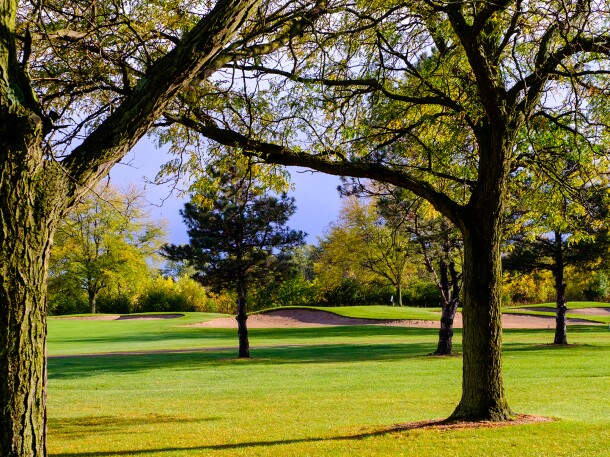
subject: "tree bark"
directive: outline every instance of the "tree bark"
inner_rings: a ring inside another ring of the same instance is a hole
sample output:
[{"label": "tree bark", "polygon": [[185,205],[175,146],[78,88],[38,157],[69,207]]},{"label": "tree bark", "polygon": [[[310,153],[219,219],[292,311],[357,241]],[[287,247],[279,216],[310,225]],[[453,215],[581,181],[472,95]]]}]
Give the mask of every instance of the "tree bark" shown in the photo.
[{"label": "tree bark", "polygon": [[554,340],[554,344],[559,345],[568,345],[567,336],[566,313],[567,309],[565,295],[566,284],[564,282],[564,271],[563,248],[561,232],[555,231],[555,252],[554,256],[555,258],[553,272],[555,282],[556,298],[556,326]]},{"label": "tree bark", "polygon": [[500,299],[501,269],[499,218],[492,217],[493,212],[478,208],[465,219],[462,231],[464,238],[463,290],[464,295],[463,310],[463,374],[462,397],[450,420],[486,420],[499,421],[509,419],[512,414],[505,398],[502,378],[501,347],[502,328],[501,323],[501,303]]},{"label": "tree bark", "polygon": [[89,306],[91,314],[95,314],[96,312],[96,302],[97,296],[96,292],[92,290],[88,290],[88,296]]},{"label": "tree bark", "polygon": [[402,293],[402,286],[400,280],[397,284],[396,291],[398,303],[398,306],[402,307],[403,306]]},{"label": "tree bark", "polygon": [[237,301],[237,306],[238,310],[236,318],[238,325],[238,330],[239,348],[238,353],[239,358],[250,358],[249,347],[249,342],[247,326],[246,322],[248,318],[246,311],[246,300],[244,296],[240,296]]},{"label": "tree bark", "polygon": [[41,123],[38,117],[18,107],[13,106],[0,111],[0,347],[0,455],[4,457],[46,456],[46,284],[50,247],[61,204],[51,181],[43,179],[45,168],[53,166],[51,162],[45,160],[39,146]]},{"label": "tree bark", "polygon": [[246,322],[248,318],[246,310],[246,297],[245,286],[242,284],[238,284],[237,287],[238,296],[237,303],[237,314],[236,318],[238,325],[238,337],[239,343],[238,358],[250,358],[249,347],[249,342],[247,326]]}]

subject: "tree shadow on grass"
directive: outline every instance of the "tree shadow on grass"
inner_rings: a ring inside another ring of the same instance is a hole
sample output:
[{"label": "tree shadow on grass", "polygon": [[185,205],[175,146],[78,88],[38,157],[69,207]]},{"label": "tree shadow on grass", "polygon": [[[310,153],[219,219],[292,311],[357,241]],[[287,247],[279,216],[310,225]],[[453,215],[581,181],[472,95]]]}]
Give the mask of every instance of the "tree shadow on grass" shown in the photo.
[{"label": "tree shadow on grass", "polygon": [[454,422],[444,419],[415,422],[368,428],[359,433],[325,437],[310,437],[280,440],[258,441],[189,447],[171,447],[156,449],[142,449],[105,452],[73,452],[49,454],[56,457],[79,457],[135,455],[151,455],[168,452],[181,452],[206,451],[239,449],[267,447],[306,443],[358,440],[395,433],[408,432],[414,430],[421,430],[432,429],[443,430],[472,428],[509,426],[551,421],[550,419],[536,416],[522,416],[516,420],[499,423],[485,422]]},{"label": "tree shadow on grass", "polygon": [[252,358],[247,360],[236,359],[236,349],[229,350],[181,353],[159,353],[124,355],[92,356],[61,358],[52,358],[48,360],[48,380],[85,378],[90,376],[127,373],[135,373],[160,369],[198,370],[204,368],[228,367],[243,364],[256,365],[305,364],[344,363],[366,361],[399,361],[411,358],[425,358],[435,347],[430,343],[395,343],[393,344],[332,344],[281,346],[251,349]]},{"label": "tree shadow on grass", "polygon": [[217,417],[201,418],[186,416],[181,416],[158,414],[150,413],[152,414],[138,415],[126,417],[108,416],[91,416],[57,419],[50,419],[49,426],[53,434],[69,436],[72,439],[85,438],[93,434],[100,435],[114,434],[120,431],[124,434],[127,427],[142,426],[161,424],[171,424],[174,426],[180,426],[180,424],[207,422],[221,420]]}]

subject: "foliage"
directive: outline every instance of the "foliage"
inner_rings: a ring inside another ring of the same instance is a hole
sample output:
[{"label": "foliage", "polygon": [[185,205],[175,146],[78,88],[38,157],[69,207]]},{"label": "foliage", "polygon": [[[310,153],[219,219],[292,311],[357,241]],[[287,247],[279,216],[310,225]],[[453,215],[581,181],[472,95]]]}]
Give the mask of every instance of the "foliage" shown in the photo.
[{"label": "foliage", "polygon": [[[104,309],[115,308],[120,305],[110,305],[111,301],[125,302],[124,297],[133,297],[138,294],[140,285],[152,275],[152,268],[157,257],[157,252],[164,238],[164,224],[150,219],[143,203],[143,194],[133,187],[123,192],[109,186],[100,186],[95,193],[90,194],[63,219],[57,231],[50,261],[49,299],[51,312],[64,312],[69,310],[64,303],[67,298],[75,303],[83,298],[82,289],[91,312],[96,312],[96,301],[101,294],[106,295]],[[82,311],[82,306],[77,306],[72,309]],[[123,303],[126,310],[131,308]]]},{"label": "foliage", "polygon": [[170,277],[164,277],[159,275],[147,284],[138,299],[136,309],[139,312],[197,311],[202,312],[209,311],[216,312],[210,309],[209,302],[205,289],[198,283],[190,277],[182,276],[175,280]]},{"label": "foliage", "polygon": [[[282,258],[273,253],[273,250],[285,251],[303,242],[304,233],[286,228],[285,224],[295,210],[294,200],[283,193],[279,198],[264,194],[264,188],[257,185],[250,176],[242,177],[231,172],[220,175],[223,188],[220,193],[206,193],[202,196],[186,204],[181,213],[188,228],[190,244],[181,246],[167,245],[163,248],[164,255],[171,260],[184,261],[196,270],[196,278],[216,292],[227,290],[237,291],[241,287],[247,287],[259,281],[265,281],[269,273],[280,271],[282,267]],[[198,200],[209,202],[212,206],[207,208],[196,205]]]}]

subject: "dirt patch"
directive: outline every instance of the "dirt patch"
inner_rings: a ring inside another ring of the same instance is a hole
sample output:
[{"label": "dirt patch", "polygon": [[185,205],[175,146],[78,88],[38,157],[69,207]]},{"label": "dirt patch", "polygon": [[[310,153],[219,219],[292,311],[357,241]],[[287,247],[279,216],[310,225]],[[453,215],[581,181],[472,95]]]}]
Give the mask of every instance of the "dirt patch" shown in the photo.
[{"label": "dirt patch", "polygon": [[[610,314],[610,308],[599,307],[585,308],[571,308],[570,309],[568,305],[567,313],[573,314],[577,314],[599,316],[604,316]],[[534,308],[513,308],[514,311],[523,312],[527,313],[532,311],[549,312],[555,313],[557,308],[551,307],[536,307]]]},{"label": "dirt patch", "polygon": [[[330,312],[306,309],[283,309],[249,316],[247,323],[249,328],[278,328],[301,327],[337,326],[348,325],[373,325],[430,328],[439,328],[439,321],[435,320],[384,320],[351,318],[339,316]],[[502,316],[503,328],[514,328],[541,329],[554,328],[555,322],[554,317],[516,315],[508,314]],[[237,323],[234,317],[220,318],[191,325],[197,327],[224,328],[237,328]],[[462,314],[457,313],[454,322],[454,328],[462,328]],[[587,323],[591,322],[578,319],[570,319],[569,324]]]},{"label": "dirt patch", "polygon": [[177,318],[184,317],[184,314],[148,314],[146,315],[123,315],[119,316],[116,320],[135,320],[133,319],[142,320],[149,320],[168,319],[172,319]]},{"label": "dirt patch", "polygon": [[72,320],[100,320],[104,321],[115,320],[131,320],[135,319],[142,320],[149,320],[170,319],[184,317],[184,314],[150,314],[146,315],[101,315],[81,316],[53,317],[57,319]]},{"label": "dirt patch", "polygon": [[610,314],[610,308],[606,308],[600,307],[598,308],[590,308],[572,309],[568,309],[567,313],[580,314],[596,316],[605,316],[609,314]]},{"label": "dirt patch", "polygon": [[454,430],[478,428],[496,428],[508,426],[538,423],[552,422],[557,420],[549,417],[521,414],[510,420],[494,422],[490,421],[467,422],[463,421],[434,420],[397,424],[378,431],[377,433],[399,432],[404,431],[420,429]]}]

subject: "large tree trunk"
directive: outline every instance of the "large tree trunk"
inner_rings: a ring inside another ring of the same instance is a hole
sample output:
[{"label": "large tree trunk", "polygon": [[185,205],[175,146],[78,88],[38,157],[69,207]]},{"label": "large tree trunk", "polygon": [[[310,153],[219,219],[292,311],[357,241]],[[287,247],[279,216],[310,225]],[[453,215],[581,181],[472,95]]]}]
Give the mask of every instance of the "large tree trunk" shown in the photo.
[{"label": "large tree trunk", "polygon": [[502,377],[501,350],[501,338],[502,334],[500,293],[501,279],[500,238],[499,221],[492,216],[493,212],[484,211],[479,207],[475,214],[470,214],[462,228],[464,240],[463,291],[463,376],[462,399],[450,419],[463,420],[506,420],[512,415],[505,398]]},{"label": "large tree trunk", "polygon": [[8,109],[0,112],[0,343],[0,456],[7,457],[42,456],[46,455],[46,286],[49,253],[53,230],[57,221],[58,205],[53,209],[53,186],[42,178],[44,166],[50,163],[44,160],[39,147],[40,119],[18,109]]},{"label": "large tree trunk", "polygon": [[560,232],[555,231],[555,246],[553,276],[554,276],[556,295],[556,327],[555,331],[554,344],[561,345],[568,345],[567,336],[566,313],[567,309],[565,295],[566,284],[564,282],[563,244]]}]

